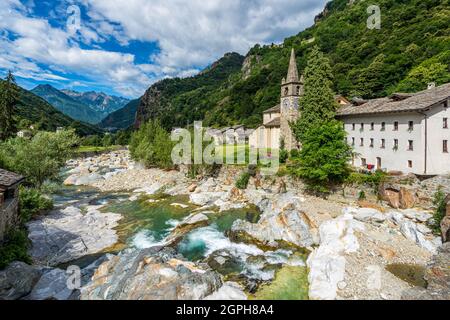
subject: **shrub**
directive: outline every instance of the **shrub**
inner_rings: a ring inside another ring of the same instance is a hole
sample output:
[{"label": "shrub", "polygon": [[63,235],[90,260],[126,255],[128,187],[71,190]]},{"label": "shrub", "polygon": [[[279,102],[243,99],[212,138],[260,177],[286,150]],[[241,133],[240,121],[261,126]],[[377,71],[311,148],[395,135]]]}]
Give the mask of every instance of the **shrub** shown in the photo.
[{"label": "shrub", "polygon": [[386,181],[387,177],[387,174],[382,171],[378,170],[374,173],[369,173],[367,174],[363,173],[353,172],[349,175],[345,181],[345,184],[349,185],[353,184],[360,185],[367,185],[373,188],[374,192],[377,194],[382,183]]},{"label": "shrub", "polygon": [[18,230],[12,230],[7,233],[3,242],[0,246],[0,270],[8,266],[11,262],[18,261],[22,261],[26,263],[31,264],[32,263],[31,258],[28,254],[29,240],[25,229],[20,229]]},{"label": "shrub", "polygon": [[20,213],[21,219],[23,223],[28,222],[31,218],[36,216],[40,214],[45,211],[51,210],[53,207],[53,200],[49,199],[42,195],[40,191],[33,189],[23,188],[23,186],[20,190]]},{"label": "shrub", "polygon": [[299,150],[295,149],[291,150],[290,154],[290,158],[293,159],[295,159],[299,158],[300,153]]},{"label": "shrub", "polygon": [[68,159],[72,156],[75,148],[78,143],[78,138],[73,130],[65,130],[57,132],[38,132],[31,140],[19,138],[13,138],[4,143],[0,144],[0,163],[3,163],[6,169],[19,173],[25,176],[28,184],[38,188],[48,179],[54,179],[58,177],[60,170]]},{"label": "shrub", "polygon": [[160,124],[156,119],[155,121],[151,121],[141,126],[141,128],[132,135],[130,143],[130,151],[133,158],[144,163],[148,167],[158,167],[164,169],[168,169],[173,168],[173,162],[172,164],[171,154],[174,144],[170,139],[170,135]]},{"label": "shrub", "polygon": [[235,186],[239,189],[244,190],[247,188],[249,182],[250,176],[251,175],[247,172],[243,172],[245,173],[242,173],[236,182]]},{"label": "shrub", "polygon": [[314,192],[323,193],[328,193],[331,185],[345,181],[350,171],[348,164],[351,156],[351,150],[345,141],[345,133],[340,122],[333,120],[313,127],[303,135],[303,147],[300,153],[300,157],[291,168],[291,174],[304,180],[307,184],[308,189]]},{"label": "shrub", "polygon": [[360,200],[364,200],[366,199],[366,195],[364,191],[361,190],[359,193],[358,199]]},{"label": "shrub", "polygon": [[446,214],[446,196],[442,189],[440,189],[435,193],[434,197],[433,204],[435,207],[435,211],[433,217],[433,223],[431,226],[434,232],[439,235],[441,234],[441,227],[440,225],[442,221]]},{"label": "shrub", "polygon": [[287,150],[283,149],[281,149],[279,153],[279,159],[280,163],[284,164],[286,163],[288,158],[289,158],[289,152]]}]

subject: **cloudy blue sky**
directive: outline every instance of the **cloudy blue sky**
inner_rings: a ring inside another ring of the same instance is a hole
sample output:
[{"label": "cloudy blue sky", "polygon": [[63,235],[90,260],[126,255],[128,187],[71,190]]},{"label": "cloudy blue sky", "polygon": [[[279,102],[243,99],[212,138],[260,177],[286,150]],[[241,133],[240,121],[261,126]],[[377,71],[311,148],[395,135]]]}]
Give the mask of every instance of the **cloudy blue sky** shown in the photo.
[{"label": "cloudy blue sky", "polygon": [[4,77],[8,69],[13,71],[20,85],[30,89],[40,83],[49,83],[58,88],[70,88],[81,91],[94,90],[129,97],[139,97],[152,83],[163,78],[176,76],[185,77],[195,74],[228,52],[235,51],[244,54],[255,44],[277,43],[311,25],[315,15],[323,9],[327,0],[106,0],[0,0],[0,76]]}]

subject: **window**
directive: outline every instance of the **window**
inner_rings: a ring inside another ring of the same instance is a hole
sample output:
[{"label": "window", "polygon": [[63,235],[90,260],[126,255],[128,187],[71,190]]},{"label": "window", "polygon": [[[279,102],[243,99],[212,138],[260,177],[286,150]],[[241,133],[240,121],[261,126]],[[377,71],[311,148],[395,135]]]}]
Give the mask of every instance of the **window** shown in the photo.
[{"label": "window", "polygon": [[300,95],[300,86],[297,86],[296,89],[296,95]]},{"label": "window", "polygon": [[444,129],[448,129],[448,118],[443,118],[443,127]]},{"label": "window", "polygon": [[408,168],[413,168],[413,163],[410,159],[408,162]]},{"label": "window", "polygon": [[352,130],[355,131],[356,126],[354,122],[352,125]]},{"label": "window", "polygon": [[352,146],[355,146],[355,139],[353,136],[352,141]]},{"label": "window", "polygon": [[384,149],[385,149],[386,145],[386,140],[385,139],[381,139],[381,148]]},{"label": "window", "polygon": [[361,123],[361,125],[360,130],[363,131],[364,129],[364,123]]},{"label": "window", "polygon": [[371,125],[371,131],[373,131],[375,127],[375,123],[372,122]]},{"label": "window", "polygon": [[448,101],[446,101],[448,100],[444,101],[443,106],[446,110],[448,107]]},{"label": "window", "polygon": [[408,143],[408,151],[413,151],[414,149],[414,142],[411,140],[409,140]]},{"label": "window", "polygon": [[409,121],[408,128],[409,131],[413,131],[414,129],[414,121]]},{"label": "window", "polygon": [[289,92],[289,88],[287,86],[284,90],[284,95],[287,96]]},{"label": "window", "polygon": [[381,125],[381,131],[385,131],[386,127],[386,123],[384,122],[382,122]]},{"label": "window", "polygon": [[370,140],[370,147],[373,148],[374,146],[374,140],[372,137]]},{"label": "window", "polygon": [[361,164],[364,168],[365,167],[367,166],[367,162],[365,158],[361,158]]},{"label": "window", "polygon": [[394,150],[398,150],[399,143],[398,139],[394,139],[394,148],[393,146]]},{"label": "window", "polygon": [[444,153],[448,153],[448,140],[444,140],[443,143],[443,151]]},{"label": "window", "polygon": [[394,131],[398,131],[399,129],[399,122],[395,121],[397,122],[394,122]]},{"label": "window", "polygon": [[360,145],[361,147],[364,146],[364,138],[361,138],[360,141]]}]

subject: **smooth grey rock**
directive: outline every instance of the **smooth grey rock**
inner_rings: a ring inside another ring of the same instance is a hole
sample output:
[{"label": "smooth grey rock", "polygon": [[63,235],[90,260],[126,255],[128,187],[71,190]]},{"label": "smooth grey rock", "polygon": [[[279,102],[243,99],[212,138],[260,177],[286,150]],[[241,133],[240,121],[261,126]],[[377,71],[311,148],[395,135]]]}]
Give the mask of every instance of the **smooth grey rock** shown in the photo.
[{"label": "smooth grey rock", "polygon": [[13,262],[4,270],[0,272],[0,300],[16,300],[21,298],[29,294],[34,286],[38,281],[42,274],[42,271],[38,268],[28,265],[22,262]]},{"label": "smooth grey rock", "polygon": [[45,272],[35,286],[30,294],[27,298],[29,300],[68,300],[73,293],[74,289],[69,289],[67,284],[68,276],[64,270],[58,269],[52,269]]},{"label": "smooth grey rock", "polygon": [[42,217],[27,224],[29,232],[29,238],[32,243],[30,254],[35,262],[42,265],[52,266],[74,260],[86,255],[97,253],[117,243],[118,237],[114,228],[118,226],[118,221],[122,218],[120,214],[106,213],[101,213],[96,206],[87,207],[87,213],[83,214],[79,208],[73,207],[68,207],[60,211],[55,211],[48,215]]},{"label": "smooth grey rock", "polygon": [[101,265],[95,273],[91,283],[81,288],[81,300],[200,300],[217,291],[222,285],[221,277],[215,272],[186,261],[175,255],[174,251],[169,249],[152,248],[140,251],[133,251],[127,250]]},{"label": "smooth grey rock", "polygon": [[400,228],[400,232],[407,238],[413,241],[419,246],[433,253],[436,253],[436,245],[432,242],[426,239],[425,238],[423,234],[419,231],[417,226],[414,222],[410,221],[405,221],[401,223]]},{"label": "smooth grey rock", "polygon": [[306,214],[301,211],[301,199],[291,194],[284,194],[279,196],[270,202],[263,213],[259,222],[255,224],[246,221],[238,220],[234,222],[230,234],[237,241],[244,238],[251,238],[266,245],[273,247],[278,247],[277,242],[283,241],[301,247],[309,247],[316,243],[312,230],[314,228]]},{"label": "smooth grey rock", "polygon": [[206,300],[247,300],[247,297],[242,288],[239,284],[232,282],[226,282],[220,289],[207,297],[203,299]]}]

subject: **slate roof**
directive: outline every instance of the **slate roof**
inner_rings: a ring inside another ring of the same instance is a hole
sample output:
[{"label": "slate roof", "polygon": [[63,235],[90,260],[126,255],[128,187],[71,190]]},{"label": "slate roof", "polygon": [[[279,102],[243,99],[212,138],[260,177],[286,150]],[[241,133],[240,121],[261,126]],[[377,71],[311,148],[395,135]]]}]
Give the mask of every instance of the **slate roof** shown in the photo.
[{"label": "slate roof", "polygon": [[406,112],[423,111],[450,98],[450,83],[437,87],[412,94],[402,94],[398,93],[388,97],[364,101],[360,104],[354,104],[342,106],[337,112],[337,116],[341,117],[354,115],[375,114],[401,112]]},{"label": "slate roof", "polygon": [[265,113],[279,113],[281,112],[281,108],[280,105],[277,105],[263,112],[263,113],[267,114]]},{"label": "slate roof", "polygon": [[0,169],[0,189],[3,188],[3,189],[8,188],[24,180],[24,177],[15,173],[2,169]]},{"label": "slate roof", "polygon": [[281,123],[280,117],[278,117],[265,124],[263,125],[266,127],[280,127]]}]

